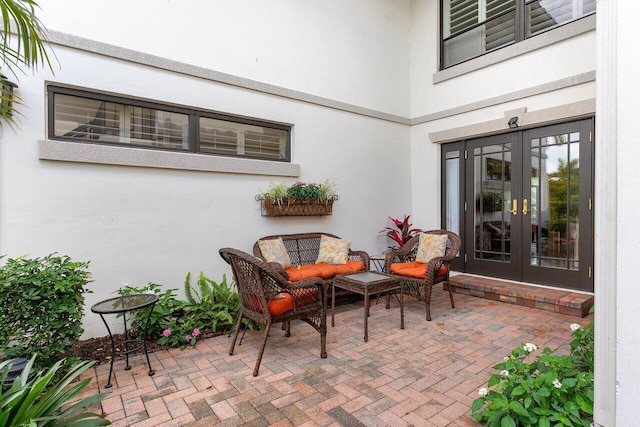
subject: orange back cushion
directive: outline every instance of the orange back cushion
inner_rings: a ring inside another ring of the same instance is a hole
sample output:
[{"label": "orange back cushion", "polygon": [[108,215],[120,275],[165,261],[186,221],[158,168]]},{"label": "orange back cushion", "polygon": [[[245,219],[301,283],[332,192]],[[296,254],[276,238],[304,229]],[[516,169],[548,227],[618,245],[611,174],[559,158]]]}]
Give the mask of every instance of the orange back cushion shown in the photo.
[{"label": "orange back cushion", "polygon": [[334,266],[324,263],[318,264],[307,264],[289,268],[285,270],[287,274],[290,281],[294,282],[311,277],[318,277],[325,279],[332,277],[334,274]]}]

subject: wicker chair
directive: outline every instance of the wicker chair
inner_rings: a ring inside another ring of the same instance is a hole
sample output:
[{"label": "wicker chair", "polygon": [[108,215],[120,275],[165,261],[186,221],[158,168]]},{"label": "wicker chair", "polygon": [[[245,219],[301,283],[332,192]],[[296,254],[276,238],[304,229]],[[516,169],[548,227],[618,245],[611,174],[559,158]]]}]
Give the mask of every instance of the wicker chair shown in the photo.
[{"label": "wicker chair", "polygon": [[261,361],[272,324],[281,323],[286,324],[286,336],[290,337],[290,321],[298,319],[302,320],[309,324],[319,332],[321,337],[321,358],[327,358],[326,345],[326,336],[327,332],[326,319],[326,294],[324,280],[317,278],[310,278],[294,283],[290,283],[269,264],[247,253],[231,248],[221,248],[219,252],[222,258],[231,265],[234,278],[236,282],[241,303],[241,309],[236,322],[235,331],[229,354],[233,354],[243,316],[266,326],[263,341],[253,373],[254,378],[258,374]]},{"label": "wicker chair", "polygon": [[[420,278],[405,276],[400,276],[403,280],[403,288],[405,295],[410,295],[415,297],[421,301],[425,301],[426,315],[427,322],[431,320],[430,307],[430,303],[433,286],[438,283],[446,283],[448,289],[451,302],[451,307],[455,308],[451,286],[449,286],[449,275],[451,262],[460,250],[461,244],[461,238],[456,234],[446,230],[431,230],[424,232],[430,234],[447,234],[448,238],[445,255],[431,259],[427,264],[425,276]],[[396,263],[415,262],[419,240],[419,235],[415,235],[400,248],[386,253],[385,260],[384,272],[394,274],[391,270],[392,263]]]}]

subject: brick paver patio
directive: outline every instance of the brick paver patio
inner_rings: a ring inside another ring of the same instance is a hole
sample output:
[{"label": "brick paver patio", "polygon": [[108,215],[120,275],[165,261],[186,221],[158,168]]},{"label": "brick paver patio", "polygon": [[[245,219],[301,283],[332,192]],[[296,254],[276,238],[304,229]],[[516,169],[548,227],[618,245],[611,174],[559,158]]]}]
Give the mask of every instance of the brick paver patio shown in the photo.
[{"label": "brick paver patio", "polygon": [[[532,342],[541,347],[556,348],[566,346],[571,336],[569,325],[573,323],[587,324],[591,317],[580,319],[560,314],[463,295],[454,294],[457,309],[450,309],[448,294],[439,288],[434,290],[431,323],[425,320],[424,304],[405,296],[405,329],[401,331],[398,302],[393,300],[390,310],[384,309],[384,300],[372,305],[369,321],[369,343],[363,342],[362,302],[336,307],[336,327],[328,327],[327,347],[328,359],[319,358],[319,335],[303,321],[292,324],[292,336],[287,339],[278,327],[272,329],[258,377],[254,378],[252,372],[262,336],[261,332],[248,332],[233,356],[227,355],[231,340],[226,335],[199,341],[195,347],[182,351],[174,349],[157,351],[149,356],[156,375],[149,377],[142,357],[132,357],[132,370],[124,371],[124,361],[116,361],[111,393],[102,403],[102,412],[116,426],[268,426],[478,426],[470,417],[470,408],[479,388],[485,386],[494,366],[519,343]],[[108,375],[108,365],[101,365],[89,374],[94,377],[86,393],[102,391]]]}]

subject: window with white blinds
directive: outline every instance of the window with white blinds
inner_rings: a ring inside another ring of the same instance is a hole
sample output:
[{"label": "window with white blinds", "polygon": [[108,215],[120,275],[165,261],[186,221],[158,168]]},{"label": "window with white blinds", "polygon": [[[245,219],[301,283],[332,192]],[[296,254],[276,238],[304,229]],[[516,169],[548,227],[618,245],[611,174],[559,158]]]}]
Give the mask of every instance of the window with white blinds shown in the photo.
[{"label": "window with white blinds", "polygon": [[280,129],[276,129],[201,117],[199,123],[199,143],[201,152],[225,155],[246,155],[251,157],[275,160],[283,160],[286,152],[287,140],[287,131]]},{"label": "window with white blinds", "polygon": [[595,12],[597,0],[442,0],[442,47],[441,68],[446,68],[514,43]]},{"label": "window with white blinds", "polygon": [[171,107],[165,105],[127,99],[54,86],[49,86],[49,138],[83,142],[100,143],[192,152],[225,156],[245,157],[279,161],[290,161],[290,126],[202,111]]}]

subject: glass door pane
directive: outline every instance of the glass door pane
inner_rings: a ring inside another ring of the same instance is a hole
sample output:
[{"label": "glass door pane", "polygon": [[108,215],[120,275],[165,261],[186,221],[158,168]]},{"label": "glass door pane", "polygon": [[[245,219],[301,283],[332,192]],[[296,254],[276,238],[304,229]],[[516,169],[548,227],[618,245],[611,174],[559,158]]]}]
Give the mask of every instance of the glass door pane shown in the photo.
[{"label": "glass door pane", "polygon": [[446,182],[445,205],[445,229],[452,231],[459,235],[461,234],[460,229],[460,200],[461,196],[460,177],[460,155],[459,151],[451,151],[446,153],[445,158],[445,176]]},{"label": "glass door pane", "polygon": [[580,161],[579,154],[580,132],[572,132],[531,139],[531,191],[530,195],[531,233],[530,244],[531,248],[530,265],[542,267],[569,270],[578,270],[579,264],[578,256],[579,228],[579,175]]},{"label": "glass door pane", "polygon": [[511,262],[511,216],[512,202],[511,185],[512,163],[511,143],[500,144],[477,147],[473,151],[474,172],[473,177],[475,207],[474,212],[474,259],[481,260],[489,260],[507,263]]}]

